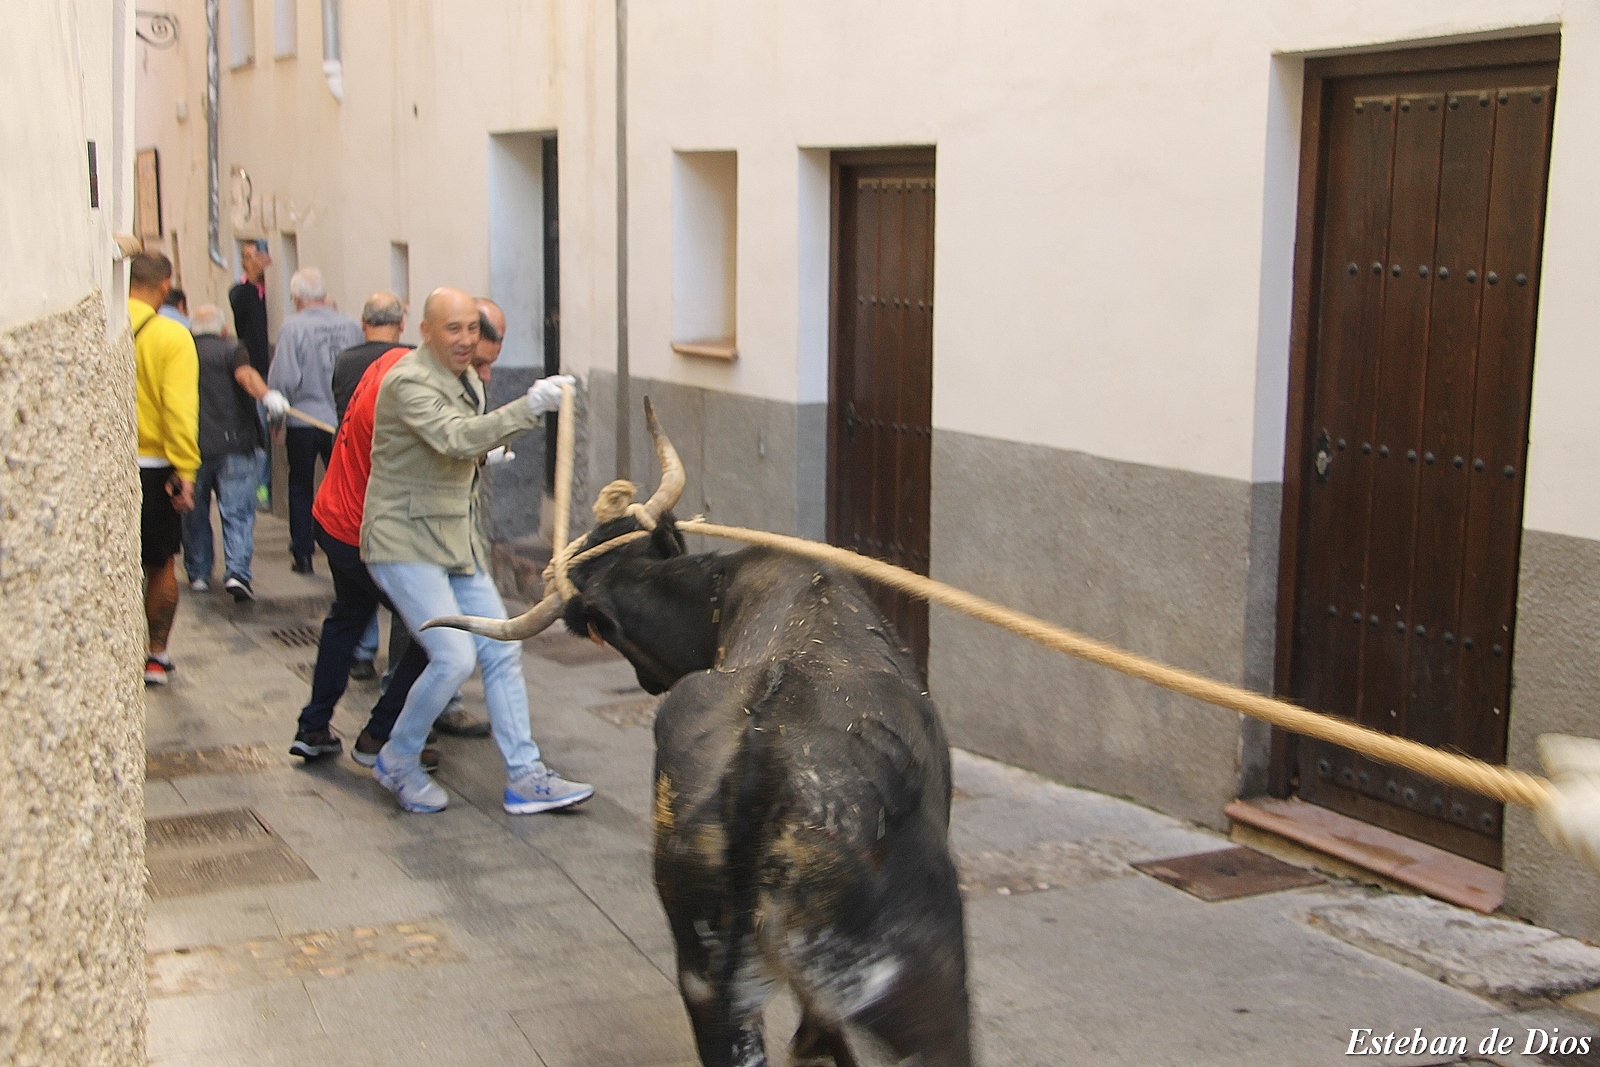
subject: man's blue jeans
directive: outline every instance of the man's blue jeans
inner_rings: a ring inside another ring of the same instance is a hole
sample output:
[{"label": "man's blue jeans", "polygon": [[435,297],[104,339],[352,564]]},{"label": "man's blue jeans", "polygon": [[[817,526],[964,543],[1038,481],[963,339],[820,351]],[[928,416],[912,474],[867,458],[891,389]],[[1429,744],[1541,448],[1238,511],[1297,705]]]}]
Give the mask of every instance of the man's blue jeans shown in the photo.
[{"label": "man's blue jeans", "polygon": [[210,513],[211,496],[215,495],[221,517],[224,557],[224,578],[236,577],[250,583],[253,552],[253,531],[256,509],[257,462],[253,452],[232,454],[203,462],[197,471],[194,492],[195,507],[183,518],[183,548],[185,572],[189,580],[211,579],[214,562],[214,542]]},{"label": "man's blue jeans", "polygon": [[499,641],[448,628],[421,629],[422,624],[438,616],[464,614],[506,619],[505,607],[489,575],[481,567],[472,575],[449,574],[442,566],[417,562],[388,563],[368,562],[368,572],[388,596],[416,640],[420,641],[429,656],[428,666],[413,685],[387,745],[401,761],[417,762],[431,727],[451,697],[471,675],[475,664],[481,668],[492,732],[505,760],[508,776],[514,779],[529,770],[540,758],[540,751],[531,736],[526,688],[522,674],[520,643]]}]

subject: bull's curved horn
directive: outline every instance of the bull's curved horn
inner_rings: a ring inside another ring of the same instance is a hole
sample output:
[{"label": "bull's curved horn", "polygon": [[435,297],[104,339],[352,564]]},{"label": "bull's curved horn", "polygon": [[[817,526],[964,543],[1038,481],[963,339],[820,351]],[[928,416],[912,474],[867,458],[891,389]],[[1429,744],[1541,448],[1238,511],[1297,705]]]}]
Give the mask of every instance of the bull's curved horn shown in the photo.
[{"label": "bull's curved horn", "polygon": [[650,400],[647,396],[644,401],[647,425],[655,443],[662,472],[660,483],[652,496],[642,507],[654,520],[659,520],[662,514],[676,505],[685,487],[685,472],[678,454],[660,425]]},{"label": "bull's curved horn", "polygon": [[424,623],[420,629],[440,627],[456,628],[501,641],[519,641],[536,636],[561,617],[565,604],[559,595],[552,593],[517,618],[505,620],[471,616],[449,616],[432,619]]}]

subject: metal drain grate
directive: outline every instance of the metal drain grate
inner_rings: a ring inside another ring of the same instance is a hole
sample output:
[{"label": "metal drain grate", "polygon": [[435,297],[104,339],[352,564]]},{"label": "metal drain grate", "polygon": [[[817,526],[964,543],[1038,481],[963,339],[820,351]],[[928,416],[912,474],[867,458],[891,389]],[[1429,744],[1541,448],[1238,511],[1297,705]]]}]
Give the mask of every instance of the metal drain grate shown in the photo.
[{"label": "metal drain grate", "polygon": [[170,899],[250,886],[284,884],[317,879],[312,871],[251,809],[235,809],[198,815],[151,819],[146,822],[146,859],[149,891],[153,899]]},{"label": "metal drain grate", "polygon": [[294,648],[317,647],[319,643],[321,630],[320,625],[301,625],[303,626],[275,629],[270,631],[270,636],[286,647]]},{"label": "metal drain grate", "polygon": [[232,773],[262,770],[281,765],[269,746],[264,744],[237,744],[210,748],[187,750],[166,750],[147,753],[147,779],[170,779],[194,775]]},{"label": "metal drain grate", "polygon": [[1239,847],[1167,859],[1146,861],[1132,864],[1135,869],[1208,902],[1217,902],[1253,895],[1319,884],[1325,881],[1321,876],[1251,849]]}]

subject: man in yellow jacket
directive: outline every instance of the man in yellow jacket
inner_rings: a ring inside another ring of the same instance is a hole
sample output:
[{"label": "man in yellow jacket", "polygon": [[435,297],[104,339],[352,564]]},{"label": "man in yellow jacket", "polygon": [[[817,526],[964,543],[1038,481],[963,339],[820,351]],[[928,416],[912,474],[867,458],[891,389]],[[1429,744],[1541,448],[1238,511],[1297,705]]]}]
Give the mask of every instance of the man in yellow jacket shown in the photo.
[{"label": "man in yellow jacket", "polygon": [[165,685],[173,665],[166,647],[177,609],[179,593],[175,562],[182,538],[181,515],[192,509],[195,476],[201,460],[198,444],[198,359],[193,336],[179,323],[156,313],[172,284],[172,265],[164,254],[141,253],[131,259],[128,308],[136,355],[138,463],[142,490],[141,557],[144,572],[148,643],[145,677],[146,685]]}]

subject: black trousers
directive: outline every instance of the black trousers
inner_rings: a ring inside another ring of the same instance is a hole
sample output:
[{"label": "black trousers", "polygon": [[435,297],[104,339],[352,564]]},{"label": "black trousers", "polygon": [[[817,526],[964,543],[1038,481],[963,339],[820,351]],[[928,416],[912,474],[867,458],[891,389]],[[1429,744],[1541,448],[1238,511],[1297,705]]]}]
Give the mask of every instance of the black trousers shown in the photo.
[{"label": "black trousers", "polygon": [[327,432],[308,427],[291,427],[286,428],[285,443],[288,462],[288,499],[291,551],[298,560],[312,556],[315,536],[312,514],[316,461],[319,455],[325,467],[330,460],[333,436]]},{"label": "black trousers", "polygon": [[[298,731],[311,734],[329,726],[336,704],[345,692],[356,647],[380,605],[394,611],[387,597],[375,584],[360,557],[358,547],[331,536],[315,523],[315,540],[327,556],[335,590],[335,600],[323,624],[313,678],[311,698],[300,714]],[[387,740],[412,686],[429,661],[421,642],[410,641],[390,683],[373,708],[366,729],[376,739]],[[394,613],[393,624],[403,626],[399,615]]]}]

